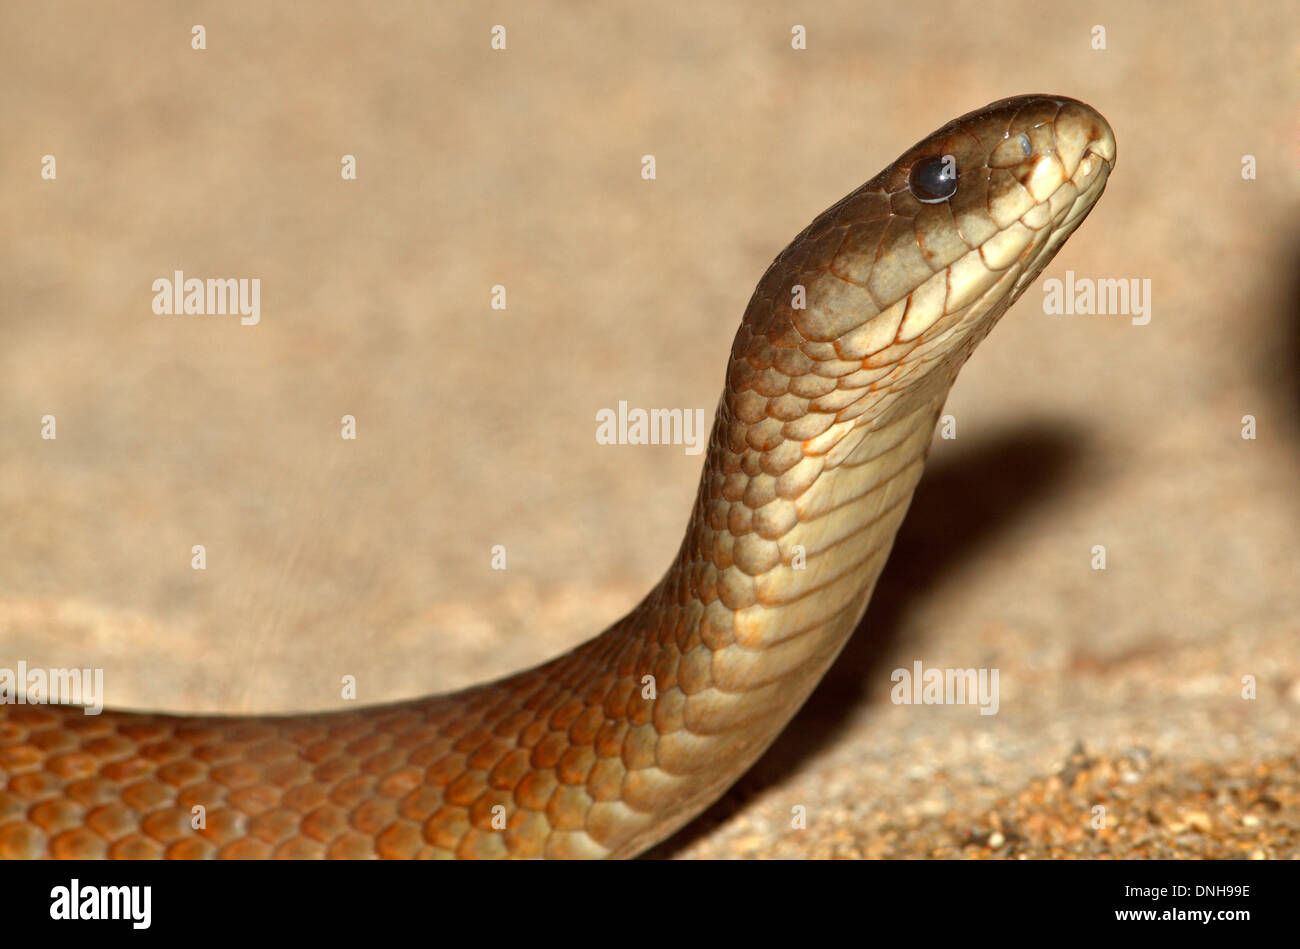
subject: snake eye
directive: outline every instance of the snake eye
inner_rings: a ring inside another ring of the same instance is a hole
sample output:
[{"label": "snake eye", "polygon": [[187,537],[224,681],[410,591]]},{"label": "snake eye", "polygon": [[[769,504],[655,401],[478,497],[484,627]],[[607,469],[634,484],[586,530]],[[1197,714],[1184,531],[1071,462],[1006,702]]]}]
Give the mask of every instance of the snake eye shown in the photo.
[{"label": "snake eye", "polygon": [[955,158],[951,155],[922,158],[913,165],[909,174],[909,187],[914,196],[923,203],[941,203],[953,195],[957,189],[957,171]]}]

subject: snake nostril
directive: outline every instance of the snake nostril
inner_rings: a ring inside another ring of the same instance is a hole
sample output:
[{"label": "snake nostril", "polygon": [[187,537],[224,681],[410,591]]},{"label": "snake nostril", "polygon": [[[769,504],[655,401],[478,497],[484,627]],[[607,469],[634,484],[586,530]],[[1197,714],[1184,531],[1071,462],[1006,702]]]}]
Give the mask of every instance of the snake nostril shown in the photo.
[{"label": "snake nostril", "polygon": [[1083,157],[1094,156],[1107,163],[1111,163],[1114,158],[1114,149],[1113,142],[1109,143],[1103,138],[1098,137],[1089,142],[1085,148],[1083,153]]}]

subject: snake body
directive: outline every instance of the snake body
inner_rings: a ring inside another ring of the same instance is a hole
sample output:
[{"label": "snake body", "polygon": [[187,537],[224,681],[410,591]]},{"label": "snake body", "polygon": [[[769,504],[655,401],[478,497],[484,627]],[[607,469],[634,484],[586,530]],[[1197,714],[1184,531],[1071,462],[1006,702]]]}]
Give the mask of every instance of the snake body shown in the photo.
[{"label": "snake body", "polygon": [[630,613],[592,640],[536,668],[461,692],[351,711],[274,717],[194,717],[109,711],[93,716],[69,706],[0,705],[0,856],[93,858],[306,857],[619,857],[633,855],[672,833],[718,797],[767,747],[808,696],[861,618],[920,476],[937,419],[958,370],[1008,307],[1024,292],[1100,197],[1115,159],[1115,140],[1103,117],[1082,102],[1033,94],[999,101],[946,124],[817,218],[782,251],[759,282],[735,337],[697,496],[684,539],[664,577]]}]

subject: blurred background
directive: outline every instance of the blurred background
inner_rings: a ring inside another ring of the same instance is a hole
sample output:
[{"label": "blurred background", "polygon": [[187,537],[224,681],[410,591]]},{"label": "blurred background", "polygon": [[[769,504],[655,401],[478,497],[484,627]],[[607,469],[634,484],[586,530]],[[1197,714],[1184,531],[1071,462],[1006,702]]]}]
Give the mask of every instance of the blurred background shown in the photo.
[{"label": "blurred background", "polygon": [[[1037,91],[1078,97],[1100,110],[1116,130],[1119,160],[1104,199],[1044,275],[1151,280],[1152,319],[1043,315],[1041,290],[1030,290],[964,370],[948,404],[959,437],[940,442],[861,631],[781,741],[718,806],[654,853],[659,856],[1001,855],[1071,853],[1297,855],[1300,833],[1284,821],[1300,790],[1300,323],[1297,319],[1297,25],[1288,4],[1085,5],[1066,13],[1035,2],[824,4],[494,4],[313,4],[293,13],[256,2],[136,5],[6,3],[0,13],[0,207],[0,665],[102,666],[110,706],[184,711],[269,712],[338,708],[340,676],[353,675],[366,704],[455,688],[534,664],[595,634],[639,601],[674,556],[702,463],[678,447],[597,445],[595,412],[618,406],[703,408],[712,419],[730,342],[753,287],[773,256],[816,215],[949,119],[1001,97]],[[1000,712],[890,704],[891,670],[924,664],[1000,669]],[[179,269],[189,276],[261,279],[261,319],[154,315],[152,282]],[[1114,815],[1108,837],[1086,826],[1098,801]],[[807,808],[808,830],[790,829],[793,806]],[[505,546],[508,570],[491,570],[492,546]],[[206,547],[206,571],[190,569],[193,545]],[[1090,568],[1095,544],[1107,548],[1107,570]],[[356,156],[356,181],[341,178],[343,155]],[[342,416],[355,416],[357,439],[340,438]],[[56,417],[57,440],[41,438],[43,416]],[[806,27],[807,49],[791,49],[793,26]],[[656,156],[657,179],[640,177],[645,154]]]}]

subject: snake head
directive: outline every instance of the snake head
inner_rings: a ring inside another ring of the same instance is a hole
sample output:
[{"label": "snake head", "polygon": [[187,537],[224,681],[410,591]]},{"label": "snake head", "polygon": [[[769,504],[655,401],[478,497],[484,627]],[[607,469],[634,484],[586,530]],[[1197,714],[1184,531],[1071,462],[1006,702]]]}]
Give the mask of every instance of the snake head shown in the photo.
[{"label": "snake head", "polygon": [[1103,116],[1082,102],[1059,96],[1031,95],[1000,100],[948,123],[909,149],[881,173],[821,214],[778,256],[757,287],[733,346],[729,380],[738,392],[757,380],[764,391],[780,391],[782,379],[805,378],[800,390],[811,396],[808,410],[833,409],[836,422],[852,417],[864,422],[883,417],[906,390],[925,385],[944,390],[976,344],[1034,280],[1098,200],[1115,162],[1115,138]]},{"label": "snake head", "polygon": [[907,262],[910,266],[891,268],[892,285],[883,274],[876,283],[889,296],[911,293],[928,275],[918,266],[922,260],[930,270],[947,267],[959,288],[971,273],[971,289],[987,284],[976,271],[981,267],[993,275],[1019,263],[1021,270],[1007,298],[1008,306],[1029,285],[1094,205],[1104,188],[1117,156],[1114,136],[1106,120],[1087,104],[1061,96],[1029,95],[1001,100],[953,121],[910,149],[881,176],[893,216],[911,221],[915,237],[913,253],[904,240],[889,248],[892,260]]}]

